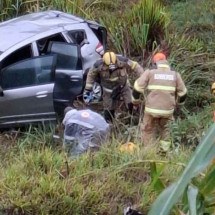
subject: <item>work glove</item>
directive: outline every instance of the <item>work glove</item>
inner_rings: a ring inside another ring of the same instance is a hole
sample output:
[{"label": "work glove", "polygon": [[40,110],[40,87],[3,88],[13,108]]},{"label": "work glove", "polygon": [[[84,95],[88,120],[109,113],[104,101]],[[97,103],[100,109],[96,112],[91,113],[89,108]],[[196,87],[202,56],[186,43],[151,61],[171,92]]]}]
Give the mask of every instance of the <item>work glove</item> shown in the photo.
[{"label": "work glove", "polygon": [[140,110],[141,104],[142,103],[141,99],[135,99],[132,94],[132,98],[133,110],[136,112]]},{"label": "work glove", "polygon": [[139,99],[135,99],[132,95],[132,104],[135,106],[139,106],[141,103],[141,99],[137,98]]},{"label": "work glove", "polygon": [[93,99],[93,95],[92,97],[93,92],[91,90],[87,90],[85,89],[83,93],[83,99],[86,104],[89,104]]}]

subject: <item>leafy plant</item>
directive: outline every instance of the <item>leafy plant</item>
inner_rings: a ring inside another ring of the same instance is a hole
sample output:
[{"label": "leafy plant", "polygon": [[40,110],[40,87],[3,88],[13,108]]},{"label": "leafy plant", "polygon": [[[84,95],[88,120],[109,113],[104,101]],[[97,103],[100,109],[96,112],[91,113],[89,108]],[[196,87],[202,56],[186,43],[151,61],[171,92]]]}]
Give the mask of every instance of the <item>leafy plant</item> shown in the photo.
[{"label": "leafy plant", "polygon": [[209,106],[203,108],[205,109],[197,113],[192,113],[190,114],[188,110],[184,108],[181,108],[180,112],[176,113],[179,115],[183,115],[181,114],[185,115],[184,120],[177,116],[177,119],[169,126],[171,126],[172,136],[174,144],[178,146],[189,145],[194,147],[198,145],[200,141],[205,134],[205,132],[213,122],[212,118],[213,116],[213,108]]},{"label": "leafy plant", "polygon": [[[214,199],[210,198],[215,194],[215,188],[214,184],[215,180],[214,174],[215,170],[214,164],[212,167],[210,172],[206,174],[201,181],[197,183],[197,187],[191,184],[195,184],[194,178],[202,172],[212,161],[215,157],[215,140],[214,136],[215,132],[215,124],[213,124],[204,138],[197,148],[192,157],[190,161],[179,179],[173,184],[164,190],[153,204],[151,209],[148,215],[157,215],[158,210],[160,215],[165,215],[169,214],[171,209],[177,202],[184,192],[187,192],[188,197],[187,202],[189,210],[188,210],[191,215],[202,214],[207,211],[209,205],[214,206]],[[215,207],[209,209],[214,211]],[[209,202],[206,201],[209,199]],[[200,195],[197,194],[200,193]]]},{"label": "leafy plant", "polygon": [[[0,157],[4,152],[4,164],[0,164],[0,209],[6,213],[43,214],[80,214],[118,214],[122,213],[123,206],[128,203],[137,204],[141,210],[146,211],[148,207],[152,202],[156,195],[163,189],[162,184],[164,178],[171,181],[175,179],[181,171],[185,164],[183,163],[189,156],[190,150],[182,151],[179,157],[178,154],[172,154],[170,158],[162,158],[156,155],[156,149],[152,147],[146,149],[140,146],[138,150],[132,153],[123,153],[119,151],[120,141],[114,140],[101,148],[101,150],[95,153],[87,153],[76,159],[68,159],[60,147],[54,147],[50,137],[52,132],[47,130],[30,128],[28,132],[20,135],[15,146],[8,148],[8,151],[0,151]],[[175,173],[170,175],[174,168]]]},{"label": "leafy plant", "polygon": [[109,28],[108,29],[110,37],[110,41],[112,45],[117,51],[129,56],[143,56],[144,50],[149,49],[151,51],[154,41],[160,42],[163,38],[165,33],[165,29],[168,23],[168,15],[159,0],[154,1],[148,0],[139,0],[136,4],[130,5],[130,10],[126,9],[126,8],[119,11],[118,14],[113,17],[112,14],[108,15],[107,13],[105,17],[99,18],[102,23]]}]

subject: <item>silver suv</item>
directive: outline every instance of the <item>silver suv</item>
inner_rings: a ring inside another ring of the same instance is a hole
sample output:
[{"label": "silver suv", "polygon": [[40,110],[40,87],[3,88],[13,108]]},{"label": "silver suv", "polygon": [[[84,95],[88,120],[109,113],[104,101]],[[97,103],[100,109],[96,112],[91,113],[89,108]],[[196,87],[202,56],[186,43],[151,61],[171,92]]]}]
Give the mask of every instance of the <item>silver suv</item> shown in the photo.
[{"label": "silver suv", "polygon": [[84,86],[87,73],[89,69],[105,50],[107,36],[106,29],[97,23],[92,21],[88,21],[72,15],[57,11],[46,11],[23,16],[4,22],[0,23],[0,127],[6,127],[35,122],[55,120],[57,115],[61,115],[65,107],[70,104],[82,93]]}]

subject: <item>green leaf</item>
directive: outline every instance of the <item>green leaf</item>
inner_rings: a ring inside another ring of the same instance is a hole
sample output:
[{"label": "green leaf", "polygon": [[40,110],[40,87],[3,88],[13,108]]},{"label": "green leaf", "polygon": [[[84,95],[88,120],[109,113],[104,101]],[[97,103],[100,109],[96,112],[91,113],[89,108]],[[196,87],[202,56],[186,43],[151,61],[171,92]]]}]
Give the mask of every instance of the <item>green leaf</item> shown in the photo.
[{"label": "green leaf", "polygon": [[151,176],[152,180],[152,184],[155,189],[155,190],[159,192],[165,188],[165,186],[159,177],[164,167],[158,172],[157,171],[156,163],[155,162],[151,162],[153,163],[150,163]]},{"label": "green leaf", "polygon": [[197,207],[196,209],[197,202],[198,188],[192,185],[189,185],[187,191],[188,198],[189,208],[189,214],[192,215],[197,215]]},{"label": "green leaf", "polygon": [[190,182],[193,177],[194,177],[202,171],[212,160],[215,156],[215,140],[214,136],[215,132],[215,122],[210,128],[206,135],[193,154],[192,158],[191,159],[178,181],[163,191],[154,203],[149,213],[149,215],[157,215],[158,210],[159,211],[159,215],[168,215],[170,211],[174,205],[179,199],[182,195],[186,187]]},{"label": "green leaf", "polygon": [[202,184],[200,184],[200,188],[201,192],[203,195],[207,195],[215,191],[215,166],[213,166],[212,170],[207,174],[205,178],[202,182]]}]

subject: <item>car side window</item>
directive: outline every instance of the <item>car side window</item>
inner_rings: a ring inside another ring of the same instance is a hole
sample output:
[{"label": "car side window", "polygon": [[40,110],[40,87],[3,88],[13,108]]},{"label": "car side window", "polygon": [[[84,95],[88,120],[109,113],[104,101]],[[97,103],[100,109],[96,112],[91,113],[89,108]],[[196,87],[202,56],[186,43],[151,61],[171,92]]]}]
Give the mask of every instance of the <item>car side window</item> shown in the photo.
[{"label": "car side window", "polygon": [[88,38],[87,37],[86,34],[84,30],[73,30],[68,32],[69,34],[69,35],[74,42],[75,43],[79,45],[83,44],[81,43],[85,41],[83,40]]},{"label": "car side window", "polygon": [[47,50],[49,46],[49,43],[53,41],[58,42],[66,42],[66,41],[62,34],[59,33],[48,37],[46,37],[37,41],[38,51],[39,49],[39,54],[42,55],[47,54]]},{"label": "car side window", "polygon": [[8,66],[18,62],[32,57],[33,56],[32,51],[30,43],[29,45],[23,47],[15,51],[11,54],[6,57],[2,62],[1,64],[1,68],[4,68]]},{"label": "car side window", "polygon": [[23,61],[17,63],[7,67],[1,70],[1,74],[0,83],[3,90],[18,88],[37,85],[53,82],[54,77],[52,76],[54,75],[53,71],[54,61],[56,58],[56,56],[49,55],[51,56],[46,56],[33,58]]}]

